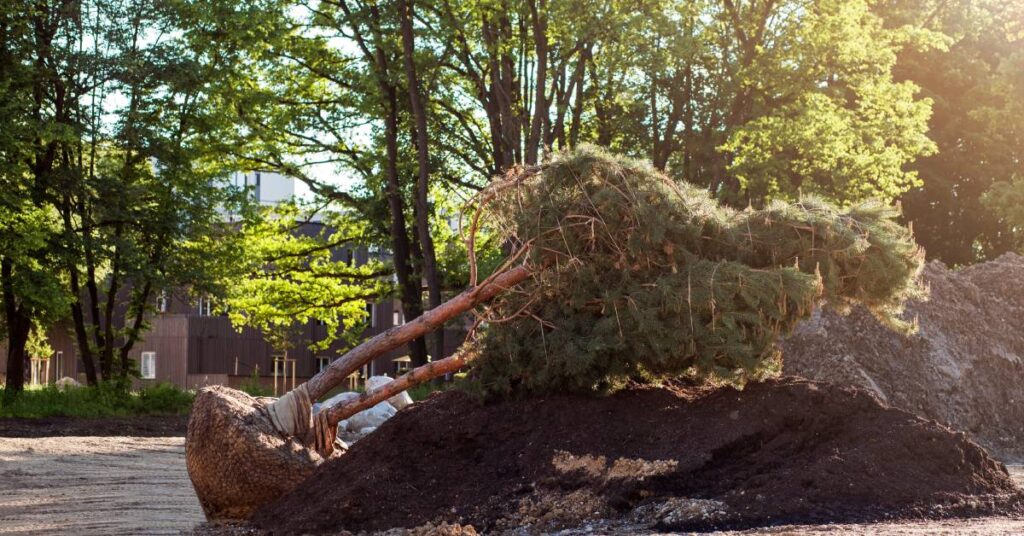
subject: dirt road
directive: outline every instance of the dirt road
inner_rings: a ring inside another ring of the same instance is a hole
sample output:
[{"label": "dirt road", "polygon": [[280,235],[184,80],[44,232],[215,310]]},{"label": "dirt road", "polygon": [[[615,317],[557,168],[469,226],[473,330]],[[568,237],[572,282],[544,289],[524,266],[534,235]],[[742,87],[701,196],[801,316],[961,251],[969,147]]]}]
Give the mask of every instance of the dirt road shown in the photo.
[{"label": "dirt road", "polygon": [[[50,437],[46,438],[0,438],[0,534],[178,534],[190,531],[204,519],[185,470],[183,438],[101,437]],[[885,524],[783,527],[728,534],[799,535],[839,534],[849,536],[870,534],[920,536],[935,534],[954,535],[997,535],[1024,534],[1024,520],[993,518]],[[1011,466],[1011,471],[1018,483],[1024,485],[1024,466]],[[567,530],[565,534],[584,534]]]},{"label": "dirt road", "polygon": [[178,534],[203,521],[203,515],[188,478],[185,466],[183,437],[157,438],[129,437],[49,437],[45,438],[0,438],[0,534]]}]

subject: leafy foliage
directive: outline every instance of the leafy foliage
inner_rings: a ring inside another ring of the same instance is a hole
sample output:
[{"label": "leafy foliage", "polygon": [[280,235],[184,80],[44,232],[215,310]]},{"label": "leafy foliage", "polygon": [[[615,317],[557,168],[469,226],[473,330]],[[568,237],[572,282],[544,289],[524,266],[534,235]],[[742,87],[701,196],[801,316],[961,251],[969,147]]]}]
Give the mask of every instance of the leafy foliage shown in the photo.
[{"label": "leafy foliage", "polygon": [[[921,95],[933,101],[933,114],[929,121],[929,134],[939,151],[919,159],[907,168],[916,173],[922,184],[901,196],[906,220],[912,222],[916,235],[929,256],[951,265],[962,265],[997,256],[1018,246],[1017,236],[999,212],[990,210],[983,198],[998,183],[1007,183],[1020,172],[1024,152],[1024,0],[901,0],[877,3],[872,7],[890,26],[914,26],[942,34],[949,46],[925,49],[910,47],[900,52],[894,72],[895,79],[911,81],[922,88]],[[1003,185],[998,191],[1007,193]]]},{"label": "leafy foliage", "polygon": [[813,197],[790,203],[776,201],[763,209],[738,211],[718,205],[705,190],[672,181],[644,163],[612,157],[594,148],[563,154],[547,165],[514,173],[510,181],[496,186],[495,214],[507,239],[527,247],[533,263],[546,268],[511,292],[499,296],[490,311],[491,322],[483,336],[473,375],[488,392],[607,389],[627,379],[687,374],[737,383],[778,372],[780,356],[774,342],[824,299],[841,308],[860,302],[893,327],[911,329],[897,318],[903,299],[919,292],[916,281],[924,257],[907,230],[895,223],[896,210],[871,201],[842,210]]},{"label": "leafy foliage", "polygon": [[[158,292],[172,287],[209,285],[208,258],[189,245],[222,232],[220,210],[238,202],[223,180],[223,159],[211,152],[213,133],[224,127],[224,108],[210,98],[205,82],[218,75],[221,62],[186,46],[177,3],[86,0],[72,3],[52,1],[6,3],[0,13],[4,57],[0,64],[5,80],[1,112],[6,126],[2,149],[5,166],[0,171],[2,238],[5,264],[7,322],[24,333],[29,320],[49,324],[63,316],[70,316],[75,341],[89,384],[128,376],[134,368],[128,354],[147,328],[146,316]],[[12,337],[10,366],[20,364],[25,336]],[[10,376],[23,376],[12,368]]]},{"label": "leafy foliage", "polygon": [[1018,251],[1024,252],[1024,178],[1016,177],[1010,180],[996,182],[982,198],[982,203],[989,208],[1001,221],[1004,228],[1005,240],[1009,241]]},{"label": "leafy foliage", "polygon": [[239,330],[247,326],[261,330],[279,352],[284,352],[295,337],[294,328],[317,320],[326,326],[327,335],[323,340],[309,342],[311,349],[325,349],[340,338],[353,343],[365,326],[366,304],[390,293],[393,287],[385,277],[390,273],[379,259],[357,266],[353,253],[357,247],[370,241],[366,225],[344,214],[328,214],[322,223],[308,223],[309,215],[301,213],[297,205],[285,205],[265,209],[260,216],[245,220],[231,247],[239,248],[238,261],[222,279],[226,309],[234,327]]},{"label": "leafy foliage", "polygon": [[137,392],[132,392],[119,383],[105,382],[92,388],[72,387],[61,389],[51,385],[40,389],[29,389],[10,401],[0,402],[0,417],[35,418],[57,416],[82,417],[98,417],[167,414],[185,414],[190,411],[194,393],[181,390],[170,384],[162,383],[143,388]]}]

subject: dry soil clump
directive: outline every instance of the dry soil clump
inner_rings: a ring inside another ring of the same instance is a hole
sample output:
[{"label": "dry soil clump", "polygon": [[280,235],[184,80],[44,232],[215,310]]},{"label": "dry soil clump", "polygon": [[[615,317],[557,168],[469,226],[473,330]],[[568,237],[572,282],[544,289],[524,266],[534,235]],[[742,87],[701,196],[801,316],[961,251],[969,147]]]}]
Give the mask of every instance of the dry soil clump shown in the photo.
[{"label": "dry soil clump", "polygon": [[511,531],[531,533],[583,525],[593,520],[622,519],[634,526],[676,531],[789,523],[991,514],[1020,511],[1021,497],[1003,466],[965,436],[897,409],[886,408],[867,392],[797,379],[782,379],[735,390],[641,388],[622,391],[609,397],[555,396],[482,404],[458,390],[439,394],[398,414],[339,458],[326,463],[296,489],[256,513],[253,523],[276,534],[357,532],[443,523],[470,525],[485,533]]},{"label": "dry soil clump", "polygon": [[810,320],[800,325],[783,346],[784,372],[845,385],[859,385],[874,393],[886,403],[964,431],[996,456],[1008,461],[1024,459],[1024,350],[1024,257],[1010,253],[995,260],[952,271],[937,261],[928,264],[922,277],[931,290],[928,301],[910,301],[904,317],[919,322],[919,333],[910,337],[890,331],[861,307],[845,317],[828,310],[816,312]]}]

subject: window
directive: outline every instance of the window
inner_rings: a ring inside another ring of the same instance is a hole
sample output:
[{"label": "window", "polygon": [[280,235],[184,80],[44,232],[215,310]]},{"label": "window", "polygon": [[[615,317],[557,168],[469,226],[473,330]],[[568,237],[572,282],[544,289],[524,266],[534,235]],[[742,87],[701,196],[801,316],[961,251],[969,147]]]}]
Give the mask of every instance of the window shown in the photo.
[{"label": "window", "polygon": [[147,352],[142,352],[140,362],[140,375],[142,379],[155,379],[156,375],[156,353],[151,351]]},{"label": "window", "polygon": [[393,325],[398,326],[404,324],[404,316],[402,311],[397,305],[393,311]]},{"label": "window", "polygon": [[377,319],[376,306],[372,303],[367,303],[366,305],[367,311],[370,317],[370,327],[377,327],[378,320]]},{"label": "window", "polygon": [[197,311],[199,316],[212,316],[212,301],[207,297],[199,297],[197,305]]},{"label": "window", "polygon": [[60,379],[64,376],[63,369],[63,351],[56,351],[54,358],[54,375],[55,381]]},{"label": "window", "polygon": [[317,360],[317,372],[321,372],[329,366],[331,361],[329,357],[321,356],[316,358]]},{"label": "window", "polygon": [[166,292],[162,291],[157,297],[156,304],[156,308],[157,312],[162,313],[166,313],[168,309],[168,298]]}]

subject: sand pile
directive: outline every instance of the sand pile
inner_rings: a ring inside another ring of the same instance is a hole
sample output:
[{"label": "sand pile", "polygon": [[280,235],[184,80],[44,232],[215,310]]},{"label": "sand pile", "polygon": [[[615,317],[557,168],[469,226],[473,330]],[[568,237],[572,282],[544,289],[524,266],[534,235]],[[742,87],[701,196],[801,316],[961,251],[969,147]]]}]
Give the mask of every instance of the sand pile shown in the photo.
[{"label": "sand pile", "polygon": [[376,530],[444,523],[470,525],[488,534],[514,528],[531,533],[581,525],[595,519],[619,519],[636,529],[682,530],[754,526],[784,522],[859,520],[899,517],[987,514],[1020,510],[1021,499],[1004,468],[965,436],[896,409],[884,408],[867,392],[797,379],[786,379],[748,386],[745,391],[653,388],[630,389],[605,398],[557,396],[481,405],[460,391],[442,393],[399,413],[343,456],[325,463],[295,490],[257,512],[253,523],[276,534]]},{"label": "sand pile", "polygon": [[910,338],[887,329],[861,308],[845,318],[826,309],[799,326],[784,344],[784,372],[845,385],[859,385],[874,392],[884,402],[962,430],[996,456],[1008,461],[1024,460],[1024,266],[1024,257],[1010,253],[993,261],[954,271],[935,261],[927,265],[923,275],[931,291],[929,301],[909,303],[906,318],[917,318],[921,331]]}]

